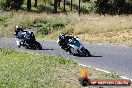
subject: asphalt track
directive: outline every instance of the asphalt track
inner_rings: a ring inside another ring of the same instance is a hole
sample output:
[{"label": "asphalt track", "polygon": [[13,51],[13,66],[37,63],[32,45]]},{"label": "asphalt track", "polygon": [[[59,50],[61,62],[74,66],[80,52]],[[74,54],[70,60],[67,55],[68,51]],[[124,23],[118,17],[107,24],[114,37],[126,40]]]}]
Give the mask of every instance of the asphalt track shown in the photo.
[{"label": "asphalt track", "polygon": [[[87,65],[90,66],[101,69],[106,70],[112,72],[114,72],[118,74],[129,78],[132,79],[132,48],[128,47],[115,46],[111,45],[104,45],[88,44],[84,44],[85,47],[90,51],[93,56],[94,57],[77,57],[70,55],[61,49],[59,47],[56,42],[57,41],[41,41],[40,43],[42,44],[43,48],[43,50],[26,50],[27,51],[34,52],[40,54],[47,54],[51,55],[67,57],[73,59],[81,64]],[[17,48],[16,44],[15,39],[11,38],[0,38],[0,47],[6,47],[13,48]],[[25,50],[24,48],[21,48],[17,50]]]}]

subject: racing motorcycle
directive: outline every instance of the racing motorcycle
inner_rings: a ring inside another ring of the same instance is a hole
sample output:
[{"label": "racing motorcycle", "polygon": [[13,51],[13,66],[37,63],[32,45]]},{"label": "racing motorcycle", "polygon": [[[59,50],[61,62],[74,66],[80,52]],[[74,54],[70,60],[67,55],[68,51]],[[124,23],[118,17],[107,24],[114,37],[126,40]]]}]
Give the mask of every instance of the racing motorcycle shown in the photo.
[{"label": "racing motorcycle", "polygon": [[[82,44],[79,40],[78,38],[71,38],[73,39],[69,39],[67,44],[63,44],[65,43],[62,44],[66,47],[63,47],[64,50],[69,53],[75,56],[91,56],[90,52],[85,48],[84,48]],[[62,48],[62,47],[61,46],[61,48]]]},{"label": "racing motorcycle", "polygon": [[25,38],[21,40],[16,38],[16,42],[19,49],[21,46],[25,47],[25,49],[31,49],[38,50],[42,50],[42,45],[38,42],[35,40],[35,37],[33,33],[30,37],[25,37]]},{"label": "racing motorcycle", "polygon": [[69,39],[68,47],[70,48],[70,52],[74,55],[83,56],[91,56],[90,52],[86,49],[85,49],[80,41],[76,38],[71,38],[73,39]]}]

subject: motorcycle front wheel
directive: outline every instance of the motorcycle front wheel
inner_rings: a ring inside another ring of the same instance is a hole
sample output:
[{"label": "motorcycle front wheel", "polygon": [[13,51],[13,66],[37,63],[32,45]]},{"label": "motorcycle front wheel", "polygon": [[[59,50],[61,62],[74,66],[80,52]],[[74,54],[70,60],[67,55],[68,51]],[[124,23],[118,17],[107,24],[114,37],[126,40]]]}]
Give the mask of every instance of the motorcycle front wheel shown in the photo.
[{"label": "motorcycle front wheel", "polygon": [[86,56],[91,56],[91,55],[89,51],[83,47],[81,50],[82,50],[82,51],[85,55]]}]

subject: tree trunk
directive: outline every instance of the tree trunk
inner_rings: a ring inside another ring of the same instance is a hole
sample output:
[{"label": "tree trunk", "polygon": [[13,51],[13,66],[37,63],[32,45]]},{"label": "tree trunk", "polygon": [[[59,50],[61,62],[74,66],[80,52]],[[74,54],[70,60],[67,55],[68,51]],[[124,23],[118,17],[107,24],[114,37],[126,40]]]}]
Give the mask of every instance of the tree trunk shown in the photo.
[{"label": "tree trunk", "polygon": [[66,12],[65,6],[66,4],[66,0],[64,0],[64,5],[63,12]]},{"label": "tree trunk", "polygon": [[72,10],[72,4],[73,0],[71,0],[71,12]]},{"label": "tree trunk", "polygon": [[60,7],[61,0],[58,0],[58,6]]},{"label": "tree trunk", "polygon": [[79,3],[78,12],[80,15],[81,10],[80,3],[81,0],[79,0]]},{"label": "tree trunk", "polygon": [[27,11],[31,11],[31,0],[27,0]]},{"label": "tree trunk", "polygon": [[34,7],[37,7],[37,0],[35,0]]},{"label": "tree trunk", "polygon": [[57,8],[58,0],[54,0],[54,13],[57,13]]}]

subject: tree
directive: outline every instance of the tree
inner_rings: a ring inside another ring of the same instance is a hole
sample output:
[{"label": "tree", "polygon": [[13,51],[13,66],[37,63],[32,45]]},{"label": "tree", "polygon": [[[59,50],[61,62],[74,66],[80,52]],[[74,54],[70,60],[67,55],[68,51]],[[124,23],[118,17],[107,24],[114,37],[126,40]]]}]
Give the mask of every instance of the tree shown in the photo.
[{"label": "tree", "polygon": [[27,0],[27,11],[31,11],[31,0]]},{"label": "tree", "polygon": [[114,0],[114,2],[117,6],[121,7],[125,4],[125,0]]},{"label": "tree", "polygon": [[95,3],[96,12],[102,14],[106,14],[106,13],[108,10],[108,4],[109,0],[97,0]]},{"label": "tree", "polygon": [[114,10],[116,13],[117,14],[127,13],[126,12],[125,4],[126,6],[125,0],[114,0],[113,6]]},{"label": "tree", "polygon": [[37,7],[37,0],[35,0],[34,7]]}]

